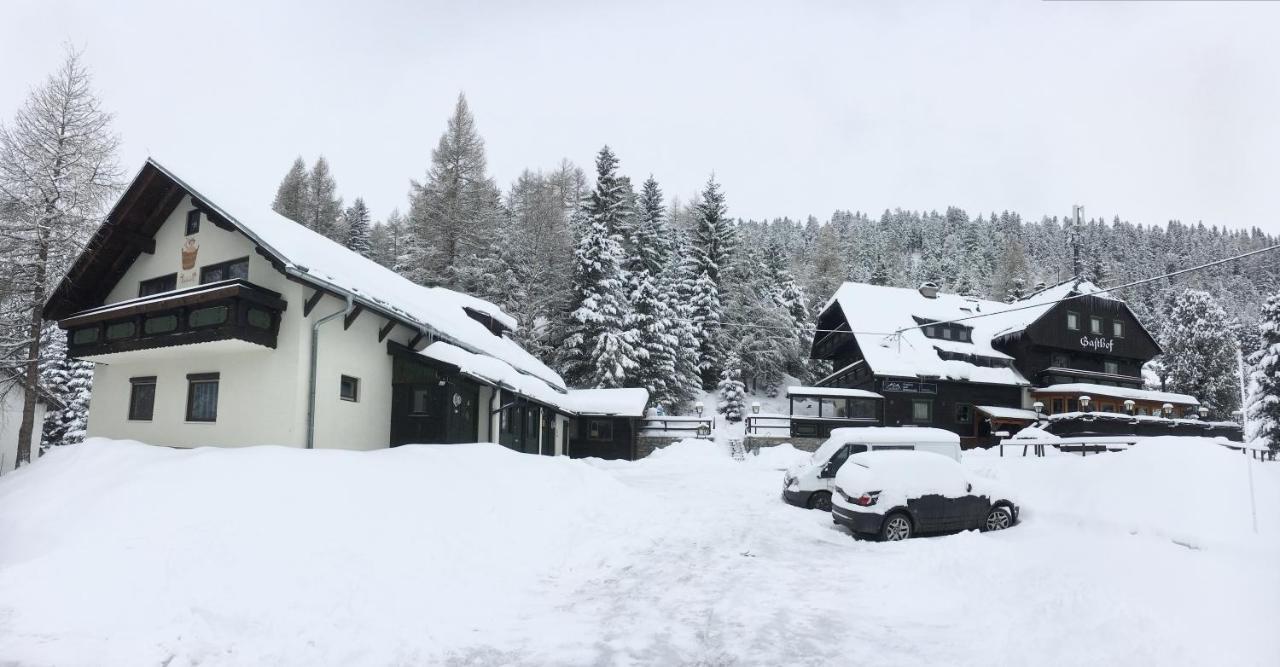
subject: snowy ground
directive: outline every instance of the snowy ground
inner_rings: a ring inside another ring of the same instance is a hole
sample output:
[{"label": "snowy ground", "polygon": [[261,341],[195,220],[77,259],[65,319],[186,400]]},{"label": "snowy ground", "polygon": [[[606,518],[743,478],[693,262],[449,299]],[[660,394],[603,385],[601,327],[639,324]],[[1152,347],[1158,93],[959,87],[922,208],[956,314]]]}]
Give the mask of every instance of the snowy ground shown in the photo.
[{"label": "snowy ground", "polygon": [[306,451],[266,448],[181,451],[99,441],[55,453],[0,481],[0,664],[114,665],[655,664],[1055,664],[1280,665],[1280,567],[1280,464],[1254,464],[1261,534],[1250,530],[1244,458],[1217,447],[1184,443],[1089,458],[1002,459],[986,454],[967,457],[966,465],[1018,488],[1024,504],[1023,524],[999,534],[971,533],[892,544],[863,543],[832,527],[828,516],[781,504],[778,467],[794,457],[779,449],[738,464],[712,443],[685,444],[637,463],[576,461],[519,455],[491,445],[401,448],[374,452]]}]

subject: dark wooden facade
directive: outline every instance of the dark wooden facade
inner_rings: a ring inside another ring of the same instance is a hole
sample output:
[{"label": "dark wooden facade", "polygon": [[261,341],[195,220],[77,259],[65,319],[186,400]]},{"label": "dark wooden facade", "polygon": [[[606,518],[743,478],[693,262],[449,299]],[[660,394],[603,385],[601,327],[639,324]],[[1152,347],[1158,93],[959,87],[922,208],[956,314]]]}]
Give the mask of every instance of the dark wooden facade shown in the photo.
[{"label": "dark wooden facade", "polygon": [[636,451],[636,420],[631,417],[603,416],[593,416],[583,415],[569,419],[568,453],[571,458],[582,458],[593,457],[607,459],[634,460]]},{"label": "dark wooden facade", "polygon": [[[1162,352],[1156,342],[1123,302],[1089,295],[1056,304],[1046,313],[1020,332],[995,339],[992,346],[1015,358],[1015,367],[1035,386],[1083,382],[1103,385],[1142,388],[1141,366]],[[1101,322],[1101,332],[1093,330],[1093,322]]]},{"label": "dark wooden facade", "polygon": [[480,415],[479,384],[461,375],[457,367],[416,354],[410,348],[394,343],[388,343],[388,351],[392,356],[391,446],[410,444],[445,444],[477,442]]}]

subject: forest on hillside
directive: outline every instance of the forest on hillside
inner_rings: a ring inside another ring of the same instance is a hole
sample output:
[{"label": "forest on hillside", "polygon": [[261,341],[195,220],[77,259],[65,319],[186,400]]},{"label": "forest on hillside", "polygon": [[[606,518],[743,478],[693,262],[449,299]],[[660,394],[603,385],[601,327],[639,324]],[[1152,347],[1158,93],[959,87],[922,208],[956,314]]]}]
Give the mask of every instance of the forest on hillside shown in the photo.
[{"label": "forest on hillside", "polygon": [[[686,201],[669,195],[645,169],[602,147],[588,171],[563,158],[549,168],[526,170],[505,189],[488,173],[485,142],[461,94],[421,179],[411,183],[405,208],[374,221],[360,196],[346,201],[325,158],[298,159],[285,171],[272,205],[276,211],[423,285],[442,285],[490,300],[520,320],[515,337],[577,387],[646,387],[655,404],[679,411],[701,392],[719,389],[729,416],[741,411],[744,392],[774,392],[786,375],[810,381],[831,370],[807,359],[814,317],[843,280],[909,287],[931,280],[947,291],[1006,301],[1076,276],[1110,287],[1275,245],[1278,240],[1257,230],[1228,229],[1173,221],[1159,226],[1093,218],[1077,221],[1051,216],[1025,220],[1020,213],[897,209],[877,214],[839,210],[826,218],[755,220],[732,217],[732,196],[712,177]],[[83,438],[93,364],[66,359],[63,334],[40,317],[41,307],[125,183],[115,156],[119,144],[77,52],[0,131],[0,230],[6,243],[0,254],[0,366],[9,387],[42,388],[63,404],[43,424],[46,445]],[[1239,350],[1252,366],[1257,406],[1280,413],[1280,398],[1268,398],[1280,347],[1272,342],[1279,308],[1262,305],[1280,290],[1280,260],[1268,253],[1121,291],[1167,352],[1150,369],[1154,385],[1201,396],[1223,417],[1240,405],[1235,357]],[[34,427],[29,399],[24,410],[24,429]]]}]

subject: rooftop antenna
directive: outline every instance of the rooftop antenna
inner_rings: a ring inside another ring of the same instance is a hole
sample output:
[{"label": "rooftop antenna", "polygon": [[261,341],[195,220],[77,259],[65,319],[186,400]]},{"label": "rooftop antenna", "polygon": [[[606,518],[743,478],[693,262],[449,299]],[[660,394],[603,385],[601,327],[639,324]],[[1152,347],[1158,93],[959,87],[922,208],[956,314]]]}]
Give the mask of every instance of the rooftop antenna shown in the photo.
[{"label": "rooftop antenna", "polygon": [[1072,231],[1070,235],[1070,239],[1072,250],[1073,263],[1072,268],[1074,280],[1079,280],[1083,272],[1082,269],[1080,255],[1080,242],[1079,238],[1084,208],[1082,205],[1073,205],[1073,220]]}]

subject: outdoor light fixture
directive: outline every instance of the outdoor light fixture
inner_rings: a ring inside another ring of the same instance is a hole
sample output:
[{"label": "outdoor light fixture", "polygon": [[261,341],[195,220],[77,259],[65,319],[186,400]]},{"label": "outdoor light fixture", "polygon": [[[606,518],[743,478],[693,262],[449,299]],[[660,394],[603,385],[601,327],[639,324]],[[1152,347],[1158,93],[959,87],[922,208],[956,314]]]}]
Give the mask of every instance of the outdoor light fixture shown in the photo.
[{"label": "outdoor light fixture", "polygon": [[1198,411],[1200,419],[1205,420],[1209,412],[1208,408],[1204,406],[1201,406]]},{"label": "outdoor light fixture", "polygon": [[751,409],[753,414],[759,414],[761,406],[759,402],[753,402],[751,405]]},{"label": "outdoor light fixture", "polygon": [[704,405],[700,400],[693,405],[699,417],[702,415],[704,409]]},{"label": "outdoor light fixture", "polygon": [[1035,401],[1032,406],[1033,409],[1037,415],[1043,414],[1044,407],[1044,403],[1040,401]]},{"label": "outdoor light fixture", "polygon": [[1081,395],[1079,398],[1079,403],[1083,412],[1089,412],[1089,406],[1091,402],[1091,397],[1087,395]]},{"label": "outdoor light fixture", "polygon": [[1166,418],[1172,418],[1173,408],[1172,404],[1168,403],[1163,403],[1162,408]]},{"label": "outdoor light fixture", "polygon": [[1127,413],[1131,416],[1135,414],[1135,401],[1131,399],[1126,399],[1123,404]]}]

